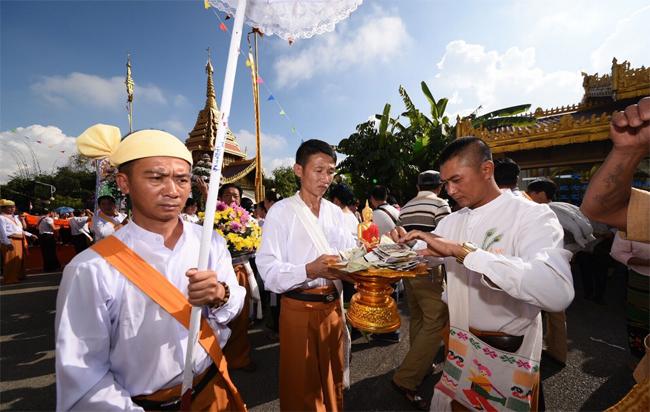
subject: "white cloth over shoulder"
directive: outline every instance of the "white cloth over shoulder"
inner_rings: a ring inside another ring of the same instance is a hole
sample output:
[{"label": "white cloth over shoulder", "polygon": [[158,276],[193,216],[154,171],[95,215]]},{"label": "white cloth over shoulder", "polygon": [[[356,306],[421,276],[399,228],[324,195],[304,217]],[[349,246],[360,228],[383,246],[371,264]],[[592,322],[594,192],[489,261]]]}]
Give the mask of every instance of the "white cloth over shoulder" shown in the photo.
[{"label": "white cloth over shoulder", "polygon": [[[312,279],[307,278],[305,266],[320,256],[319,252],[292,207],[288,198],[274,204],[267,214],[262,234],[261,245],[256,254],[256,264],[258,268],[266,289],[276,293],[282,293],[299,287],[308,288],[330,285],[331,281],[322,278]],[[326,200],[321,199],[320,211],[317,221],[323,231],[331,249],[337,251],[349,249],[355,246],[355,240],[344,222],[343,213],[339,207]]]},{"label": "white cloth over shoulder", "polygon": [[[142,410],[130,400],[130,396],[149,394],[181,383],[188,335],[188,330],[130,282],[92,249],[88,249],[75,257],[65,268],[57,298],[55,328],[56,358],[57,410]],[[188,281],[185,272],[195,266],[201,238],[201,227],[184,222],[182,235],[172,251],[167,248],[161,235],[150,232],[130,222],[114,235],[161,273],[187,297]],[[240,313],[245,296],[245,289],[238,285],[232,266],[231,259],[224,240],[215,233],[207,267],[217,272],[218,279],[227,283],[231,296],[225,305],[217,309],[204,308],[204,314],[223,347],[231,334],[226,324]],[[203,371],[213,362],[201,346],[197,346],[194,362],[195,374]]]},{"label": "white cloth over shoulder", "polygon": [[[466,268],[470,269],[469,290],[469,312],[470,326],[483,331],[496,331],[520,336],[544,309],[549,312],[560,312],[570,304],[574,296],[574,291],[569,261],[572,254],[562,248],[563,231],[554,213],[545,205],[538,204],[504,191],[498,198],[476,209],[464,208],[442,219],[433,233],[451,240],[473,243],[481,249],[467,255],[464,266],[457,263],[455,258],[446,258],[445,263],[448,276],[455,276]],[[450,310],[454,302],[449,302]]]},{"label": "white cloth over shoulder", "polygon": [[[589,243],[596,239],[593,235],[593,229],[589,220],[581,213],[579,208],[573,204],[562,202],[551,202],[547,204],[556,215],[563,229],[571,234],[579,248],[583,248]],[[565,240],[565,248],[572,251],[571,246],[566,244],[566,238]]]},{"label": "white cloth over shoulder", "polygon": [[102,239],[115,233],[115,226],[124,220],[127,216],[126,214],[119,212],[113,217],[113,221],[109,221],[102,217],[99,213],[95,213],[92,222],[92,229],[96,242]]}]

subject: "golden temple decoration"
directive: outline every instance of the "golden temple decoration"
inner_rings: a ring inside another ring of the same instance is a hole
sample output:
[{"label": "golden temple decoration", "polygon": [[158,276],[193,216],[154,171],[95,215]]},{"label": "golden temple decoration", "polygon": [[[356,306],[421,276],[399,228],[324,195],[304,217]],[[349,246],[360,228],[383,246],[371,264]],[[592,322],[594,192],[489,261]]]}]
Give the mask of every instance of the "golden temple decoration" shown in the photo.
[{"label": "golden temple decoration", "polygon": [[127,94],[127,105],[128,115],[129,129],[129,133],[132,133],[133,129],[132,127],[133,113],[134,86],[134,82],[132,77],[131,68],[131,63],[130,54],[127,54],[127,62],[126,67],[127,67],[125,83]]},{"label": "golden temple decoration", "polygon": [[472,135],[479,137],[488,143],[494,153],[512,152],[579,143],[607,140],[609,133],[609,124],[613,110],[611,105],[618,100],[636,98],[650,95],[650,68],[643,67],[635,69],[630,68],[630,63],[626,61],[620,64],[614,59],[612,65],[612,73],[603,75],[582,73],[584,93],[581,103],[549,109],[537,108],[533,114],[537,120],[536,125],[523,127],[501,127],[491,130],[482,128],[474,129],[469,118],[457,118],[456,137]]},{"label": "golden temple decoration", "polygon": [[[205,106],[199,113],[194,128],[190,133],[186,143],[187,148],[193,153],[194,160],[197,161],[203,153],[212,153],[214,150],[216,135],[221,115],[216,100],[216,94],[212,76],[214,71],[211,62],[208,48],[208,59],[205,69],[207,75],[206,98]],[[234,161],[245,159],[246,155],[242,151],[229,128],[226,133],[226,140],[223,164],[225,166]]]},{"label": "golden temple decoration", "polygon": [[616,100],[645,96],[650,95],[650,69],[643,66],[641,68],[633,69],[630,68],[630,63],[625,61],[619,65],[614,57],[612,64],[612,90]]}]

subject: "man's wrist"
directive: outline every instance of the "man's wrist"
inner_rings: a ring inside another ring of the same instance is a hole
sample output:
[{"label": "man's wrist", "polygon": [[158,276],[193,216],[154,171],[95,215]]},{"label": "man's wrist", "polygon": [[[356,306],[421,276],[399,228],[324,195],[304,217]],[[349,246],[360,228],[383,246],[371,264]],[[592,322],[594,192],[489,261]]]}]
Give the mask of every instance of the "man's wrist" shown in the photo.
[{"label": "man's wrist", "polygon": [[216,302],[215,302],[210,306],[214,309],[220,308],[221,307],[225,305],[228,301],[230,297],[230,291],[229,287],[225,282],[219,281],[218,283],[222,285],[223,289],[223,297],[217,297]]},{"label": "man's wrist", "polygon": [[455,254],[456,260],[459,264],[464,264],[464,261],[468,254],[477,250],[478,250],[478,247],[473,244],[469,242],[465,242],[459,245],[460,247],[457,252],[459,254]]}]

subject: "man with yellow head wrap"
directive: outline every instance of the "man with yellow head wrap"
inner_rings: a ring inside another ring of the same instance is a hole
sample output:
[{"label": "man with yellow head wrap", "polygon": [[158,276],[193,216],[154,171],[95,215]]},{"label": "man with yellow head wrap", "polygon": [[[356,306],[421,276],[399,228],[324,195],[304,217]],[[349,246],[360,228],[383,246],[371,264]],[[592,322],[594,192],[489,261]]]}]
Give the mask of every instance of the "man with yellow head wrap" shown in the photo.
[{"label": "man with yellow head wrap", "polygon": [[0,199],[0,253],[2,254],[3,270],[4,277],[2,281],[3,284],[17,283],[26,276],[25,267],[25,256],[27,252],[27,244],[26,237],[36,237],[25,230],[23,223],[19,217],[15,215],[16,207],[13,201],[5,199]]},{"label": "man with yellow head wrap", "polygon": [[[65,268],[58,295],[55,325],[56,349],[57,410],[121,410],[164,409],[178,400],[188,338],[184,315],[189,319],[189,305],[202,306],[205,330],[201,329],[201,339],[211,339],[215,344],[205,350],[203,344],[195,349],[193,368],[195,376],[192,410],[232,410],[245,408],[221,361],[219,348],[225,345],[230,335],[227,325],[241,311],[245,292],[237,283],[225,241],[215,233],[212,239],[208,271],[195,270],[202,228],[181,221],[179,214],[190,192],[191,154],[179,140],[170,134],[156,130],[136,131],[121,141],[119,128],[95,124],[77,139],[78,150],[90,158],[108,158],[118,169],[116,180],[121,192],[131,197],[132,219],[118,231],[76,256]],[[180,305],[179,310],[170,310],[169,306]]]}]

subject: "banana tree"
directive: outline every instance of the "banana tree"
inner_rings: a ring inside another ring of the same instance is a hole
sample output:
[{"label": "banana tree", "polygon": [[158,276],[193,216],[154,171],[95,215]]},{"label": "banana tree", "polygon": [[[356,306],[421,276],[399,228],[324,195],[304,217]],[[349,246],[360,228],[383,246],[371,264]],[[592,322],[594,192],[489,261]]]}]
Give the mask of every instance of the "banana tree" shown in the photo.
[{"label": "banana tree", "polygon": [[536,118],[531,114],[529,112],[531,105],[529,104],[522,104],[509,107],[503,108],[478,116],[474,112],[469,116],[473,128],[477,129],[479,128],[492,129],[500,127],[510,126],[523,127],[535,124]]}]

